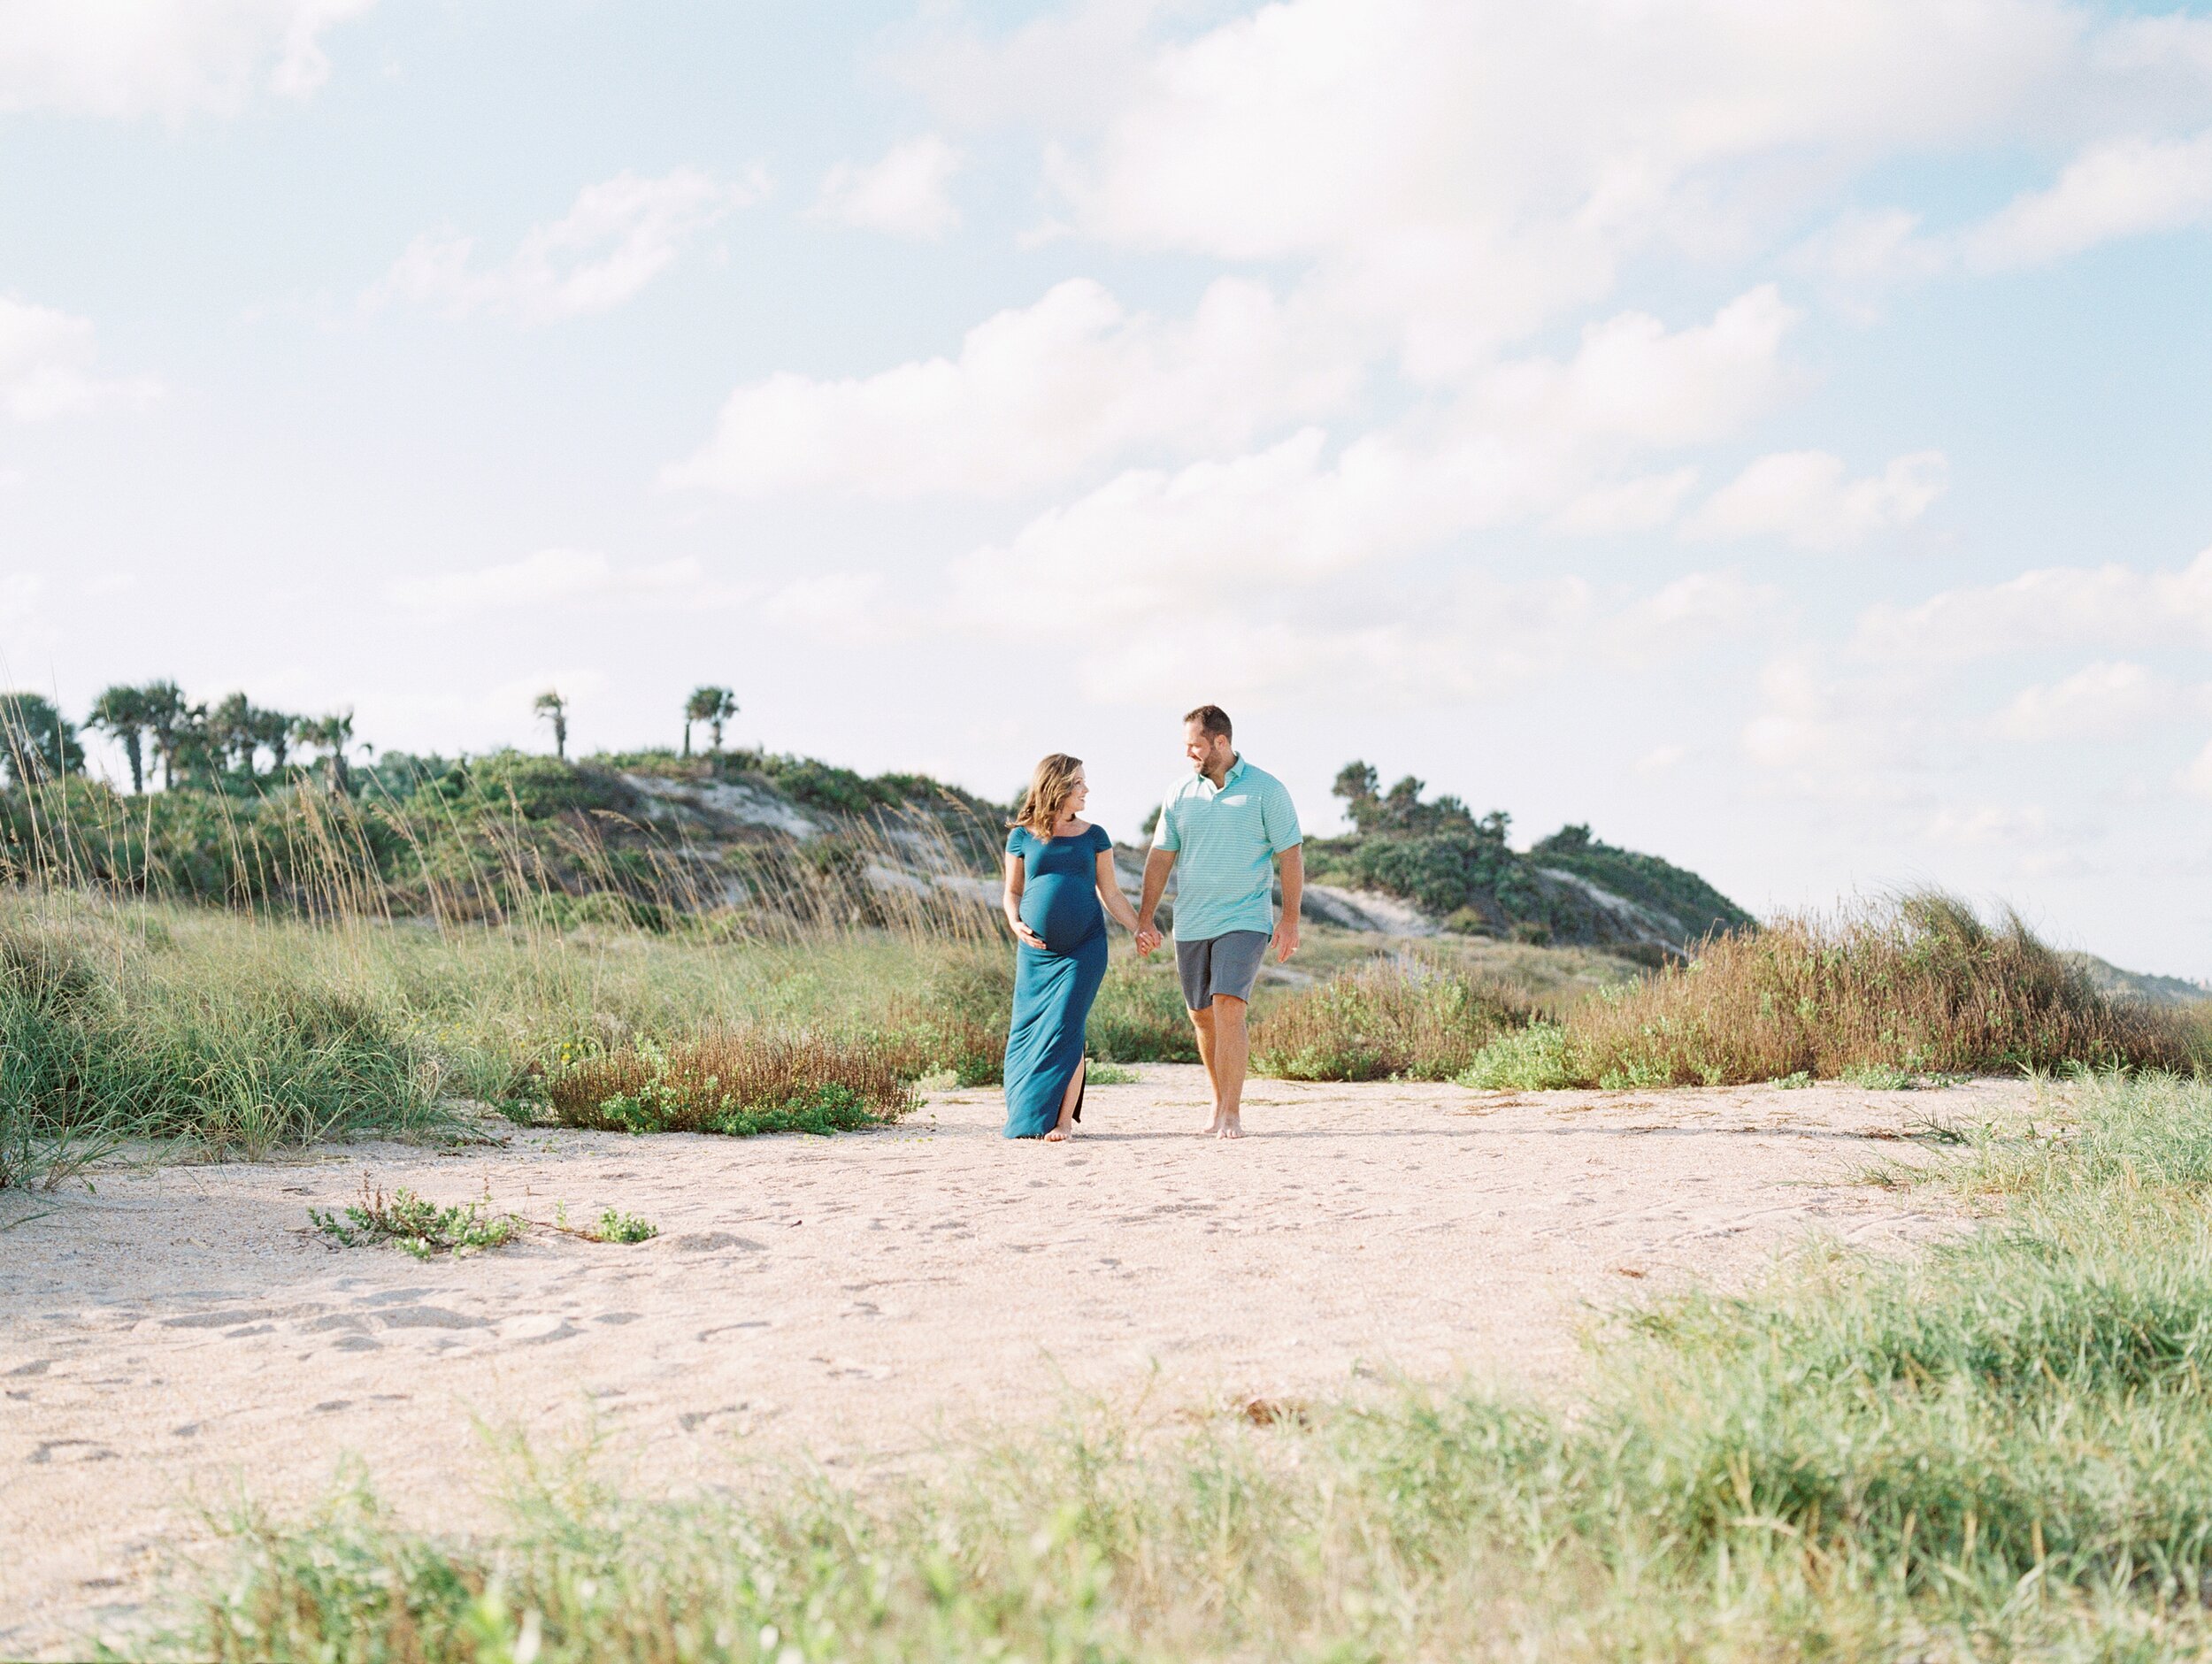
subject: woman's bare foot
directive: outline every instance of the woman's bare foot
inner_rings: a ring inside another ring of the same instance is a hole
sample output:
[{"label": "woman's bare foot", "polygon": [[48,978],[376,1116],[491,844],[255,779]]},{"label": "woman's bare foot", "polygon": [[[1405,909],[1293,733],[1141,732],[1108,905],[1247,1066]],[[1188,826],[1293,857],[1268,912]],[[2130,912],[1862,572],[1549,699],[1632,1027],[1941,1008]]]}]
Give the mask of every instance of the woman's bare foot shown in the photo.
[{"label": "woman's bare foot", "polygon": [[1069,1121],[1062,1121],[1044,1135],[1044,1141],[1050,1142],[1066,1141],[1071,1136],[1073,1130],[1073,1123]]}]

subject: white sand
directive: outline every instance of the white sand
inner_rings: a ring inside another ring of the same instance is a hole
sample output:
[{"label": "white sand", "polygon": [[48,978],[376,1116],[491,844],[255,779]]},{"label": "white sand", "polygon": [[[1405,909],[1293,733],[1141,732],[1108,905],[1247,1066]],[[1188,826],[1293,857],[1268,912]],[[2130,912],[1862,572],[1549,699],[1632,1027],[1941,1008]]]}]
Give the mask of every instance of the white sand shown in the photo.
[{"label": "white sand", "polygon": [[[572,1437],[593,1412],[634,1483],[676,1486],[731,1475],[753,1456],[806,1450],[833,1464],[899,1461],[977,1430],[1049,1416],[1086,1394],[1162,1411],[1221,1406],[1243,1394],[1326,1394],[1396,1370],[1424,1378],[1459,1371],[1545,1392],[1571,1383],[1588,1315],[1688,1277],[1737,1281],[1812,1228],[1861,1244],[1910,1244],[1951,1226],[1939,1200],[1853,1183],[1855,1172],[1912,1146],[1870,1141],[1929,1113],[1970,1121],[2026,1101],[2023,1085],[1990,1081],[1930,1095],[1761,1088],[1653,1093],[1477,1094],[1449,1086],[1255,1085],[1241,1143],[1195,1138],[1203,1094],[1194,1068],[1150,1067],[1141,1085],[1092,1089],[1085,1133],[1065,1147],[1002,1141],[995,1092],[943,1094],[901,1129],[826,1140],[515,1132],[503,1146],[446,1154],[389,1144],[325,1151],[304,1162],[109,1171],[54,1196],[0,1198],[0,1654],[63,1650],[88,1627],[128,1621],[165,1549],[205,1538],[198,1510],[248,1494],[292,1508],[324,1494],[342,1454],[359,1453],[381,1492],[412,1518],[442,1523],[486,1471],[480,1423]],[[306,1229],[305,1208],[353,1200],[364,1173],[444,1202],[480,1197],[543,1221],[562,1200],[577,1223],[611,1204],[656,1222],[662,1236],[633,1247],[541,1233],[493,1254],[419,1263],[393,1249],[334,1250]]]}]

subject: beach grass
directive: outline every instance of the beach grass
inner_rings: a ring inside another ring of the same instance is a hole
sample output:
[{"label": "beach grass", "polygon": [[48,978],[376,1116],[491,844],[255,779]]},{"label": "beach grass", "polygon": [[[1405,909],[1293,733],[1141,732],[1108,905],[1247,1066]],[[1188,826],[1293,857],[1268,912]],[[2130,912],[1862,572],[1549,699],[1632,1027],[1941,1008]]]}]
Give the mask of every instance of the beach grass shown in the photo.
[{"label": "beach grass", "polygon": [[1192,1427],[1095,1412],[905,1475],[857,1484],[795,1471],[706,1497],[628,1499],[600,1485],[594,1465],[512,1457],[503,1526],[474,1537],[413,1529],[381,1511],[357,1482],[314,1516],[234,1520],[227,1558],[191,1590],[154,1657],[361,1660],[1229,1660],[2004,1658],[2159,1659],[2200,1656],[2212,1643],[2203,1594],[2212,1568],[2212,1086],[2169,1076],[2108,1074],[2048,1086],[2018,1123],[1976,1128],[1911,1171],[1985,1214],[1982,1227],[1904,1261],[1814,1245],[1741,1294],[1692,1291],[1621,1313],[1597,1331],[1586,1394],[1561,1407],[1448,1384],[1340,1404],[1239,1404]]},{"label": "beach grass", "polygon": [[2194,1072],[2212,1066],[2212,1001],[2193,1008],[2157,1007],[2101,993],[2080,970],[2009,915],[1987,922],[1954,898],[1930,891],[1824,915],[1784,916],[1760,932],[1713,937],[1688,961],[1572,999],[1538,999],[1430,956],[1403,954],[1356,967],[1306,993],[1278,1002],[1255,1028],[1254,1059],[1263,1070],[1302,1078],[1457,1078],[1476,1088],[1640,1088],[1839,1078],[1893,1090],[1945,1077],[2088,1066]]},{"label": "beach grass", "polygon": [[[520,1122],[630,1131],[836,1131],[881,1124],[913,1106],[915,1080],[947,1077],[970,1086],[1000,1079],[1012,995],[1011,945],[878,927],[837,929],[799,941],[611,924],[449,924],[273,915],[58,890],[0,894],[0,1187],[50,1185],[124,1146],[178,1157],[257,1156],[322,1140],[452,1134],[470,1105],[489,1106]],[[1089,1050],[1102,1063],[1195,1060],[1195,1049],[1170,964],[1118,955],[1093,1013]]]}]

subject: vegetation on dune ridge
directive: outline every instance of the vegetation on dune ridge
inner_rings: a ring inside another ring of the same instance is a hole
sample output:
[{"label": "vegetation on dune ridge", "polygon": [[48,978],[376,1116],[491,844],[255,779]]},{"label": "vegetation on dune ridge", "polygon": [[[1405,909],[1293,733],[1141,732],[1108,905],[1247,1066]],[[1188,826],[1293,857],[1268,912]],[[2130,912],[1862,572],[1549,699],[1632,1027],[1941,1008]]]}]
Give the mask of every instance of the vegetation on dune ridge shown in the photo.
[{"label": "vegetation on dune ridge", "polygon": [[[726,932],[784,934],[902,923],[983,937],[992,922],[973,886],[1002,837],[993,806],[918,776],[862,778],[797,759],[785,774],[753,772],[753,753],[693,759],[650,753],[577,763],[511,751],[437,766],[390,756],[350,794],[331,793],[309,778],[260,782],[251,793],[182,790],[127,797],[79,776],[0,791],[0,880],[318,916],[432,916],[442,921],[613,923],[657,929],[703,921]],[[820,829],[806,840],[640,789],[640,776],[702,787],[745,783],[813,805]]]},{"label": "vegetation on dune ridge", "polygon": [[1931,891],[1830,916],[1783,917],[1759,932],[1712,937],[1693,961],[1549,1011],[1416,955],[1379,962],[1276,1004],[1256,1026],[1253,1054],[1261,1069],[1301,1077],[1359,1079],[1382,1073],[1521,1089],[1747,1084],[1797,1077],[1832,1078],[1874,1070],[1902,1082],[1916,1076],[2051,1070],[2070,1063],[2191,1071],[2212,1066],[2212,1007],[2161,1008],[2102,994],[2074,962],[2044,945],[2014,916],[1989,924],[1958,900]]},{"label": "vegetation on dune ridge", "polygon": [[[0,879],[27,877],[130,893],[320,912],[377,909],[500,920],[526,906],[659,928],[680,917],[811,915],[872,924],[897,877],[987,882],[998,852],[1004,807],[924,775],[867,776],[811,758],[723,747],[736,695],[721,686],[696,686],[682,704],[682,747],[567,759],[568,699],[549,688],[532,704],[555,745],[551,758],[506,751],[457,760],[388,752],[378,759],[344,712],[313,719],[261,707],[241,691],[211,704],[191,702],[173,681],[104,689],[86,719],[125,751],[132,788],[128,799],[86,778],[78,730],[50,702],[32,694],[0,694]],[[1455,797],[1425,801],[1411,777],[1383,794],[1371,767],[1352,763],[1336,783],[1356,829],[1349,838],[1309,841],[1313,875],[1402,896],[1470,934],[1606,944],[1650,962],[1748,917],[1695,875],[1564,828],[1526,855],[1509,849],[1502,811],[1478,819]],[[793,909],[795,892],[818,892],[810,909]],[[935,852],[912,847],[921,824]],[[711,748],[693,750],[702,724]]]},{"label": "vegetation on dune ridge", "polygon": [[[1372,767],[1355,761],[1340,771],[1333,789],[1354,824],[1352,834],[1307,840],[1307,868],[1314,878],[1387,893],[1410,902],[1457,932],[1529,940],[1617,944],[1635,948],[1679,951],[1716,932],[1752,928],[1755,921],[1703,879],[1658,858],[1617,848],[1593,839],[1587,825],[1569,825],[1523,854],[1509,847],[1510,817],[1500,809],[1479,817],[1456,796],[1422,799],[1425,783],[1409,775],[1385,793]],[[1590,893],[1586,885],[1598,886],[1611,900]]]},{"label": "vegetation on dune ridge", "polygon": [[1558,1412],[1449,1384],[1363,1405],[1254,1402],[1190,1431],[1146,1430],[1102,1411],[1052,1436],[1015,1435],[932,1472],[849,1486],[821,1474],[760,1476],[736,1495],[628,1501],[596,1485],[588,1462],[512,1461],[506,1527],[480,1538],[413,1530],[378,1509],[359,1483],[303,1524],[250,1515],[234,1522],[229,1554],[178,1604],[179,1627],[142,1649],[151,1657],[357,1660],[1042,1660],[1913,1657],[1941,1664],[2008,1656],[2147,1660],[2201,1655],[2212,1644],[2202,1591],[2212,1576],[2212,1085],[2154,1076],[2089,1079],[2045,1093],[2029,1123],[1981,1129],[1916,1176],[2000,1212],[1989,1227],[1908,1261],[1814,1248],[1740,1297],[1691,1292],[1637,1309],[1600,1331],[1587,1398]]}]

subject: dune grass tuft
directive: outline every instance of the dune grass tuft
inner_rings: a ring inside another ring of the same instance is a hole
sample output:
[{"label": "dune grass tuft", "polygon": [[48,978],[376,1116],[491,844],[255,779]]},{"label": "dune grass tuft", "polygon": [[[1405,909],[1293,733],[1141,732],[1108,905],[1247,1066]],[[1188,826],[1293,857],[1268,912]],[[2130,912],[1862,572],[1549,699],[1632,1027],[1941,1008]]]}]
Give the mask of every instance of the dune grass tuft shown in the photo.
[{"label": "dune grass tuft", "polygon": [[366,1132],[419,1129],[435,1122],[436,1062],[392,1021],[357,978],[305,970],[273,941],[236,939],[209,953],[207,942],[154,928],[134,930],[111,910],[17,902],[0,914],[0,1184],[51,1183],[126,1140],[168,1140],[214,1154],[260,1154],[272,1147]]},{"label": "dune grass tuft", "polygon": [[2113,1066],[2188,1072],[2212,1067],[2212,1003],[2196,1011],[2148,1006],[2101,993],[2079,970],[2009,915],[1988,924],[1955,899],[1929,892],[1830,916],[1785,917],[1761,932],[1713,938],[1693,960],[1546,1013],[1510,987],[1494,987],[1417,957],[1371,961],[1276,1008],[1256,1029],[1255,1062],[1263,1071],[1296,1078],[1454,1078],[1483,1088],[1638,1088],[1829,1078],[1893,1091],[1978,1073]]},{"label": "dune grass tuft", "polygon": [[2184,1021],[2169,1012],[2101,995],[2081,973],[2010,914],[1990,924],[1958,900],[1931,891],[1837,916],[1785,917],[1759,933],[1714,938],[1689,964],[1663,970],[1615,1000],[1594,1001],[1575,1011],[1569,1025],[1580,1075],[1591,1083],[1637,1086],[1758,1082],[1804,1071],[1826,1079],[1869,1070],[1903,1076],[2049,1070],[2069,1063],[2186,1070],[2200,1060]]},{"label": "dune grass tuft", "polygon": [[703,1131],[738,1135],[778,1131],[832,1132],[887,1123],[912,1108],[914,1099],[899,1056],[879,1042],[843,1040],[821,1035],[719,1030],[662,1045],[642,1036],[619,1049],[585,1055],[555,1071],[547,1086],[553,1114],[563,1125],[631,1132]]},{"label": "dune grass tuft", "polygon": [[1369,960],[1318,985],[1281,1000],[1255,1025],[1253,1062],[1261,1072],[1286,1079],[1365,1080],[1392,1077],[1449,1080],[1471,1067],[1488,1042],[1527,1025],[1536,1008],[1525,993],[1439,958],[1410,955]]}]

